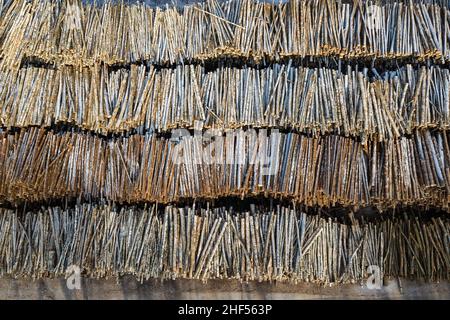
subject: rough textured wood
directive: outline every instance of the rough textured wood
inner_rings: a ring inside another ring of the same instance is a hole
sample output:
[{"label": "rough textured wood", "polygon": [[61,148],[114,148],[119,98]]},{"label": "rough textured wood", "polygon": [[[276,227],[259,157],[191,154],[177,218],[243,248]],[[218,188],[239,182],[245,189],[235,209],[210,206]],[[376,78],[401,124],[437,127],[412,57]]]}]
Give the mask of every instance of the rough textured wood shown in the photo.
[{"label": "rough textured wood", "polygon": [[162,282],[158,280],[150,281],[141,284],[130,278],[102,280],[90,279],[83,279],[81,290],[68,290],[65,278],[34,281],[27,279],[17,279],[5,278],[0,280],[0,299],[44,299],[48,300],[59,299],[206,299],[450,299],[450,287],[448,282],[442,283],[427,283],[402,280],[403,294],[399,289],[397,280],[387,280],[383,288],[379,290],[372,290],[359,284],[345,285],[334,287],[323,287],[313,284],[304,283],[295,285],[291,284],[276,284],[252,282],[248,283],[240,283],[236,281],[225,281],[219,280],[203,283],[199,281],[187,280],[166,281]]}]

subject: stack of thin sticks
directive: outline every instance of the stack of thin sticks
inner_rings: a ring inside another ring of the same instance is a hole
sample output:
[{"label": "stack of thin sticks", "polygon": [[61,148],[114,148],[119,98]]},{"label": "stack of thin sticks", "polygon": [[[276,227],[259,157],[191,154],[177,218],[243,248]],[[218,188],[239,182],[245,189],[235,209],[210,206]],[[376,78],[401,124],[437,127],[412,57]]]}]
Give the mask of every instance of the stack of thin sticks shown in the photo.
[{"label": "stack of thin sticks", "polygon": [[403,205],[417,205],[447,208],[450,194],[448,188],[450,156],[450,135],[446,132],[417,131],[412,138],[403,138],[382,143],[372,142],[365,147],[353,139],[334,135],[312,138],[293,133],[268,133],[264,131],[239,131],[216,137],[206,144],[203,136],[188,136],[177,140],[138,134],[127,137],[105,139],[82,133],[51,133],[42,129],[32,128],[14,134],[6,133],[0,134],[0,180],[4,181],[0,187],[0,199],[10,202],[22,200],[35,201],[65,197],[90,199],[103,198],[123,202],[171,202],[186,198],[212,198],[232,196],[250,197],[261,195],[289,199],[312,206],[332,206],[336,204],[355,207],[374,205],[382,209]]},{"label": "stack of thin sticks", "polygon": [[48,62],[76,65],[91,65],[101,61],[108,64],[136,62],[144,60],[158,64],[175,63],[231,57],[254,60],[279,59],[284,57],[331,56],[342,58],[397,58],[434,59],[446,64],[450,57],[450,4],[446,1],[376,1],[327,1],[323,0],[291,1],[275,5],[251,0],[233,0],[219,3],[215,0],[208,0],[200,4],[185,6],[182,10],[172,7],[152,9],[144,4],[127,4],[108,1],[101,6],[84,4],[79,0],[61,0],[57,1],[39,0],[19,0],[10,2],[1,10],[0,25],[0,52],[4,60],[2,66],[17,67],[23,58],[33,58]]},{"label": "stack of thin sticks", "polygon": [[202,66],[180,65],[173,69],[157,70],[153,67],[132,66],[130,70],[109,71],[105,68],[77,69],[68,66],[57,70],[33,67],[22,68],[17,74],[10,72],[0,74],[0,106],[0,124],[5,127],[50,126],[57,124],[72,124],[83,129],[105,134],[122,132],[140,128],[148,132],[164,132],[176,127],[193,128],[196,121],[202,121],[204,128],[274,127],[287,128],[314,135],[333,133],[381,141],[397,138],[411,133],[418,128],[437,128],[441,130],[450,128],[450,70],[433,66],[416,68],[409,64],[394,71],[387,71],[380,74],[376,69],[359,69],[349,66],[343,71],[325,68],[292,67],[291,61],[287,64],[276,64],[265,69],[221,67],[208,73]]},{"label": "stack of thin sticks", "polygon": [[[155,277],[167,278],[313,281],[323,283],[358,282],[367,276],[367,265],[379,265],[383,276],[424,278],[428,280],[450,280],[449,242],[450,166],[450,6],[449,0],[390,1],[296,0],[272,5],[249,0],[209,1],[182,8],[153,8],[147,5],[107,1],[101,5],[72,0],[0,0],[0,275],[62,276],[69,265],[79,265],[86,275],[99,277],[132,274],[142,280]],[[249,209],[232,209],[236,199],[252,203]],[[361,216],[369,207],[374,216],[369,221]],[[269,197],[271,206],[259,203]]]},{"label": "stack of thin sticks", "polygon": [[247,281],[251,280],[266,281],[304,281],[324,283],[344,283],[360,281],[367,277],[367,265],[379,266],[381,275],[424,278],[435,280],[447,280],[450,266],[449,238],[450,226],[447,219],[436,217],[423,222],[414,217],[403,219],[394,218],[365,223],[355,222],[351,225],[342,224],[335,220],[305,213],[300,210],[286,207],[277,207],[273,209],[255,208],[251,211],[237,211],[230,208],[200,209],[193,207],[167,207],[163,210],[155,206],[144,209],[133,207],[118,208],[102,205],[78,205],[71,209],[65,210],[58,207],[44,208],[36,212],[21,213],[3,209],[0,214],[0,273],[6,275],[27,275],[36,277],[64,275],[68,266],[78,265],[90,276],[100,277],[132,274],[142,280],[156,277],[165,278],[217,279],[232,278]]}]

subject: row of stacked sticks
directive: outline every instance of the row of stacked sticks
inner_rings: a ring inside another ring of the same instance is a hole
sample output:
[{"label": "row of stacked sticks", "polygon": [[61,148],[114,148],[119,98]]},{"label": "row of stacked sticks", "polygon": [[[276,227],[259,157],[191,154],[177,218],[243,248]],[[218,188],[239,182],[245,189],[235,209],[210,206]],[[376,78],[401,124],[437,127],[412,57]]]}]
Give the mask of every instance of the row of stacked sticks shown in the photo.
[{"label": "row of stacked sticks", "polygon": [[244,131],[215,138],[205,144],[205,136],[189,136],[178,139],[159,137],[151,134],[105,139],[88,133],[66,132],[53,132],[38,128],[27,128],[14,133],[5,131],[0,134],[0,200],[10,203],[24,201],[41,202],[46,199],[71,198],[105,198],[123,203],[146,202],[168,203],[188,199],[213,199],[230,196],[270,196],[274,198],[289,199],[312,206],[350,206],[356,209],[367,206],[376,206],[381,210],[402,205],[432,206],[447,210],[450,199],[450,136],[448,132],[418,131],[413,138],[404,138],[383,143],[372,142],[367,146],[350,138],[334,135],[312,138],[295,133],[271,133],[268,139],[265,131],[254,132]]},{"label": "row of stacked sticks", "polygon": [[450,280],[450,69],[450,2],[442,0],[398,1],[372,1],[292,0],[285,3],[261,3],[248,0],[210,1],[183,7],[153,8],[147,5],[107,1],[101,4],[67,0],[0,0],[0,245],[0,275],[41,277],[63,275],[69,266],[78,265],[86,275],[99,277],[132,274],[141,280],[157,277],[171,278],[310,281],[324,283],[358,282],[368,276],[368,266],[379,266],[382,276],[423,278],[429,280]]},{"label": "row of stacked sticks", "polygon": [[83,129],[103,134],[129,132],[137,128],[146,132],[166,132],[175,128],[194,129],[196,121],[201,121],[204,128],[225,129],[252,128],[276,128],[289,129],[315,136],[334,133],[366,140],[389,140],[411,134],[419,129],[438,129],[442,131],[450,129],[450,72],[447,68],[406,65],[392,71],[379,71],[365,67],[345,66],[341,70],[328,67],[293,67],[290,59],[287,64],[275,64],[263,69],[222,67],[208,73],[202,65],[179,65],[172,69],[157,69],[153,66],[133,66],[129,69],[109,70],[104,67],[77,69],[73,67],[62,67],[55,70],[30,66],[22,69],[17,73],[0,73],[0,125],[7,128],[32,126],[49,127],[56,123],[69,123]]},{"label": "row of stacked sticks", "polygon": [[356,0],[328,0],[292,1],[277,4],[247,0],[219,2],[212,0],[182,8],[151,8],[144,4],[115,4],[108,2],[100,6],[93,4],[81,5],[80,0],[54,1],[24,1],[0,0],[1,15],[0,28],[1,49],[3,57],[2,67],[19,67],[23,59],[38,59],[44,62],[75,65],[92,65],[99,62],[110,64],[127,63],[145,60],[159,64],[175,64],[227,57],[237,57],[254,61],[275,60],[287,57],[331,56],[339,58],[399,58],[432,59],[444,64],[450,61],[450,10],[448,0],[393,1],[389,0],[360,1]]},{"label": "row of stacked sticks", "polygon": [[85,274],[94,277],[115,277],[131,273],[140,280],[155,278],[169,279],[184,278],[205,280],[212,279],[237,279],[245,281],[302,281],[328,283],[340,283],[357,282],[366,275],[368,266],[377,267],[381,276],[392,276],[422,278],[435,281],[448,281],[449,256],[448,251],[450,226],[444,217],[434,217],[427,221],[409,215],[413,212],[402,211],[394,218],[380,219],[376,222],[354,222],[350,225],[338,223],[334,219],[321,217],[307,213],[302,209],[282,206],[270,207],[256,207],[238,211],[223,207],[208,208],[167,206],[163,208],[156,205],[145,207],[82,204],[66,209],[56,207],[43,207],[37,211],[24,213],[9,209],[0,209],[0,275],[30,276],[34,277],[65,276],[67,266],[79,266]]}]

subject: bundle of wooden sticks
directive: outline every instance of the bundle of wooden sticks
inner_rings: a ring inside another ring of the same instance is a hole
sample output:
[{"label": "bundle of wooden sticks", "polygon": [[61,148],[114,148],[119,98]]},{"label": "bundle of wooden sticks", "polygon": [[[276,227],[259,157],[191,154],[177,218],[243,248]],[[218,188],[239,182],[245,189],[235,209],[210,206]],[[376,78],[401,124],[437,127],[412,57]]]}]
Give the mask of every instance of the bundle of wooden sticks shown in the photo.
[{"label": "bundle of wooden sticks", "polygon": [[109,64],[134,62],[144,60],[157,64],[176,63],[231,57],[258,61],[268,59],[277,60],[283,57],[332,56],[343,58],[397,58],[434,59],[446,64],[450,57],[450,7],[448,0],[438,1],[421,0],[417,1],[328,1],[324,0],[290,1],[286,3],[272,4],[250,0],[233,0],[220,3],[216,0],[207,0],[200,4],[186,6],[181,10],[176,8],[154,9],[142,4],[107,3],[101,6],[85,4],[80,0],[60,0],[56,1],[36,0],[7,1],[1,12],[0,23],[0,50],[4,66],[18,66],[23,58],[39,59],[43,61],[74,65],[92,65],[99,61]]},{"label": "bundle of wooden sticks", "polygon": [[326,68],[293,67],[290,60],[287,64],[275,64],[265,69],[221,67],[208,73],[201,65],[180,65],[172,69],[157,70],[153,67],[137,66],[110,72],[107,68],[77,69],[68,66],[57,70],[33,67],[22,68],[18,73],[7,72],[0,74],[0,106],[0,125],[9,128],[35,126],[50,127],[55,124],[72,124],[80,128],[105,134],[118,133],[140,128],[147,132],[162,132],[181,127],[192,129],[196,121],[202,121],[204,128],[215,128],[226,129],[250,126],[259,127],[287,128],[317,136],[322,134],[331,133],[383,141],[387,139],[399,138],[419,128],[437,128],[441,130],[450,128],[450,70],[434,66],[415,68],[409,64],[394,71],[379,72],[375,69],[345,67],[342,71]]},{"label": "bundle of wooden sticks", "polygon": [[254,196],[260,194],[280,198],[286,198],[309,205],[332,206],[337,204],[356,207],[375,205],[382,209],[403,205],[420,205],[447,208],[450,197],[450,136],[448,132],[417,131],[412,138],[404,138],[383,143],[374,142],[365,147],[352,139],[333,135],[313,138],[293,133],[275,133],[262,131],[232,131],[220,136],[211,137],[207,144],[204,136],[188,136],[178,139],[136,134],[131,136],[108,140],[88,134],[47,132],[43,129],[31,128],[14,134],[6,133],[0,134],[0,199],[10,202],[27,200],[34,201],[64,197],[92,199],[105,198],[122,202],[171,202],[186,198],[214,198],[230,196]]},{"label": "bundle of wooden sticks", "polygon": [[153,206],[146,208],[126,207],[118,208],[105,205],[78,205],[67,211],[58,207],[44,208],[36,212],[19,212],[3,209],[0,214],[0,272],[5,275],[55,276],[65,274],[68,266],[76,265],[92,276],[99,277],[132,274],[142,280],[155,277],[176,279],[181,277],[204,280],[214,278],[235,278],[246,281],[251,280],[267,281],[280,280],[342,283],[360,281],[367,277],[367,265],[379,266],[381,275],[424,278],[435,280],[447,280],[450,265],[449,244],[450,225],[447,220],[438,217],[425,221],[412,217],[404,219],[382,219],[378,221],[362,223],[355,221],[350,225],[287,207],[265,208],[254,208],[248,211],[237,211],[230,208],[201,209],[193,207],[177,207],[169,206],[164,209]]},{"label": "bundle of wooden sticks", "polygon": [[322,283],[357,282],[367,277],[367,266],[379,266],[382,276],[422,278],[435,281],[450,280],[450,4],[448,0],[389,1],[297,0],[276,4],[246,0],[208,0],[192,6],[159,8],[110,0],[100,4],[74,0],[0,0],[0,275],[43,277],[64,275],[68,266],[78,265],[85,275],[99,277],[132,274],[141,280],[155,277],[166,278],[312,281]]}]

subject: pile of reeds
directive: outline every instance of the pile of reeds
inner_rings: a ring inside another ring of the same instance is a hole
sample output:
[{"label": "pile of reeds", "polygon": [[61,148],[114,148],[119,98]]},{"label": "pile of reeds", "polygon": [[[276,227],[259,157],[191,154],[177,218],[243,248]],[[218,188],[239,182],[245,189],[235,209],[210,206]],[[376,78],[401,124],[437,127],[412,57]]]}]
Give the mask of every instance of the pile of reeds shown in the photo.
[{"label": "pile of reeds", "polygon": [[0,50],[4,66],[18,66],[23,58],[30,58],[59,64],[82,65],[92,65],[99,61],[109,64],[134,62],[144,60],[158,64],[175,63],[231,57],[255,60],[275,60],[288,56],[332,56],[342,58],[397,58],[434,59],[446,64],[450,57],[450,10],[448,1],[362,1],[335,1],[313,0],[272,4],[250,0],[235,0],[223,2],[208,0],[200,4],[185,6],[181,10],[175,7],[151,8],[143,4],[129,4],[107,1],[102,5],[82,4],[81,0],[61,0],[57,1],[37,0],[13,0],[1,11],[0,24]]},{"label": "pile of reeds", "polygon": [[113,71],[100,67],[78,69],[64,66],[58,70],[32,67],[23,68],[18,73],[6,72],[0,74],[0,124],[5,127],[50,126],[57,124],[71,124],[77,127],[105,134],[122,132],[140,128],[147,132],[161,132],[176,128],[193,128],[196,121],[202,121],[204,129],[209,128],[270,127],[287,128],[314,135],[333,133],[383,141],[410,134],[417,128],[429,128],[448,129],[450,125],[450,70],[433,66],[416,68],[409,64],[394,71],[380,71],[348,66],[342,71],[324,67],[316,68],[293,66],[290,60],[288,64],[276,64],[264,69],[221,67],[207,73],[204,67],[197,65],[180,65],[172,69],[156,69],[152,67],[139,66]]},{"label": "pile of reeds", "polygon": [[156,277],[173,279],[178,278],[206,279],[219,278],[232,278],[244,281],[253,280],[264,281],[271,280],[305,281],[325,283],[342,283],[360,281],[367,277],[368,266],[379,266],[381,278],[390,277],[424,278],[434,280],[448,280],[450,264],[449,219],[436,217],[423,222],[415,217],[381,218],[377,221],[362,223],[354,221],[350,224],[343,224],[333,219],[305,213],[297,209],[285,207],[266,209],[257,207],[250,211],[238,211],[228,208],[167,207],[163,209],[153,206],[146,208],[126,207],[118,208],[105,205],[79,205],[66,210],[57,207],[44,208],[36,212],[19,212],[11,210],[1,210],[0,219],[0,273],[5,275],[42,277],[64,275],[68,266],[77,265],[89,276],[101,277],[131,274],[142,280]]},{"label": "pile of reeds", "polygon": [[[210,1],[181,8],[153,8],[146,5],[107,1],[103,4],[87,4],[77,0],[0,0],[0,275],[43,277],[64,275],[68,266],[77,264],[86,275],[99,277],[132,274],[142,280],[154,277],[169,278],[312,281],[323,283],[357,282],[367,277],[367,266],[378,266],[383,276],[421,278],[434,281],[450,280],[449,242],[450,164],[450,4],[449,0],[390,1],[293,0],[273,5],[250,0]],[[259,203],[266,198],[279,201],[280,207]],[[251,210],[231,207],[249,201]],[[367,221],[362,213],[369,208],[373,216]]]},{"label": "pile of reeds", "polygon": [[0,141],[0,199],[10,202],[37,201],[64,197],[90,199],[102,198],[122,202],[171,202],[186,198],[202,198],[211,199],[230,196],[246,197],[260,195],[289,199],[312,206],[332,206],[337,204],[355,207],[375,205],[381,208],[390,208],[399,205],[418,205],[448,208],[450,196],[450,137],[448,132],[417,131],[412,138],[404,138],[381,143],[373,142],[364,147],[353,139],[333,135],[313,138],[293,133],[279,133],[248,131],[229,132],[222,136],[217,136],[206,144],[204,136],[189,136],[178,139],[171,139],[148,134],[108,139],[80,133],[52,133],[42,129],[33,128],[15,133],[1,133]]}]

